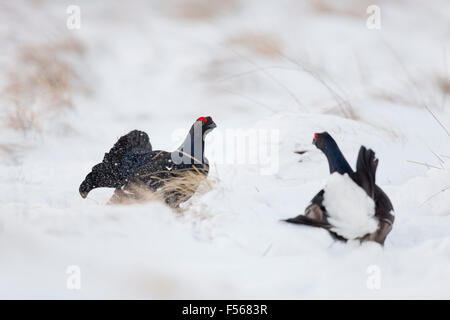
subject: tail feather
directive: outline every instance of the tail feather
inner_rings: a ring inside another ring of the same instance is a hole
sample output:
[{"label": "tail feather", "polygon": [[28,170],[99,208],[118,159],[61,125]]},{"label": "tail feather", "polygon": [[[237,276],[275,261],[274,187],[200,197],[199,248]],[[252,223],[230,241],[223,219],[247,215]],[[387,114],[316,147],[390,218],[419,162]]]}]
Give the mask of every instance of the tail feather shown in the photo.
[{"label": "tail feather", "polygon": [[378,159],[376,159],[374,151],[370,149],[367,149],[363,146],[361,146],[358,157],[357,162],[355,176],[355,182],[363,188],[369,196],[369,197],[374,198],[375,188],[375,182],[376,172],[378,164]]},{"label": "tail feather", "polygon": [[282,220],[289,223],[305,225],[315,227],[327,229],[329,229],[331,226],[327,223],[309,218],[303,214],[296,217],[284,220]]}]

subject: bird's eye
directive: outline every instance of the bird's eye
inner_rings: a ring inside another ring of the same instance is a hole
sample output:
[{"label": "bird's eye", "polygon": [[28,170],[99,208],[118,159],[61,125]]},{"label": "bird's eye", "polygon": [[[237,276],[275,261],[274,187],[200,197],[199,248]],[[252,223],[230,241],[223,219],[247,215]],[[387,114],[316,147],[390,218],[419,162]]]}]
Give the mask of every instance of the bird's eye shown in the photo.
[{"label": "bird's eye", "polygon": [[200,117],[196,120],[198,121],[202,121],[203,123],[207,123],[207,119],[204,117]]}]

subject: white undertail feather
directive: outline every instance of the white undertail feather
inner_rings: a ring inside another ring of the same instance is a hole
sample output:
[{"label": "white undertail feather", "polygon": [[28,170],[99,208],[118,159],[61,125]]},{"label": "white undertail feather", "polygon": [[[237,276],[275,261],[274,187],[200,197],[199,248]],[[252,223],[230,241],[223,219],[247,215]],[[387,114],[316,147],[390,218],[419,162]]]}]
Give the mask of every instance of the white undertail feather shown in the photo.
[{"label": "white undertail feather", "polygon": [[356,239],[373,232],[377,229],[377,222],[374,217],[375,211],[375,205],[373,199],[370,198],[363,189],[356,184],[347,174],[342,175],[338,173],[335,173],[330,176],[328,183],[324,189],[324,205],[329,216],[328,221],[333,226],[332,231],[347,239]]}]

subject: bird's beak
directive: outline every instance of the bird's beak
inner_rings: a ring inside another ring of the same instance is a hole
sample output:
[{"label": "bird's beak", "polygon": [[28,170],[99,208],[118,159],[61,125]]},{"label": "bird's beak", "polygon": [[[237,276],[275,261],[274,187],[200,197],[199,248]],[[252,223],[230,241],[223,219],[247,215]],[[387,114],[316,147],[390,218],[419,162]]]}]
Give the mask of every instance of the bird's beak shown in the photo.
[{"label": "bird's beak", "polygon": [[208,129],[211,130],[217,127],[217,126],[213,121],[212,123],[208,125]]},{"label": "bird's beak", "polygon": [[316,138],[313,138],[312,143],[314,145],[316,145]]}]

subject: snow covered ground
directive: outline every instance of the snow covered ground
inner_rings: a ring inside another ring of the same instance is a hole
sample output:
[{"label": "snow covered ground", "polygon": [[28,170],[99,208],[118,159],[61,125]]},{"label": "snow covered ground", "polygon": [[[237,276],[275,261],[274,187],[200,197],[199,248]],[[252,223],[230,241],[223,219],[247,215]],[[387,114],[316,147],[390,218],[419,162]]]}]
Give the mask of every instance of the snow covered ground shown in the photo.
[{"label": "snow covered ground", "polygon": [[[312,0],[308,1],[206,0],[142,1],[75,1],[81,10],[81,30],[66,28],[67,8],[73,1],[17,1],[0,3],[0,113],[0,298],[261,298],[282,299],[321,298],[450,298],[450,188],[450,160],[450,110],[450,3],[446,1],[351,1]],[[96,189],[84,200],[78,193],[79,184],[119,136],[135,128],[147,131],[154,149],[174,150],[196,118],[211,115],[219,127],[207,138],[206,152],[211,164],[212,191],[192,197],[182,215],[157,202],[123,206],[105,205],[113,190]],[[397,218],[384,248],[375,243],[334,242],[326,231],[285,224],[279,220],[300,214],[316,192],[325,185],[329,175],[326,159],[311,143],[315,131],[331,133],[353,166],[361,143],[375,150],[380,161],[376,181],[392,199]],[[251,129],[259,139],[240,149],[228,143],[231,135]],[[366,8],[373,3],[381,8],[381,30],[368,29]],[[257,153],[257,163],[236,160]],[[293,151],[308,151],[300,156]],[[70,285],[81,283],[79,290]]]}]

